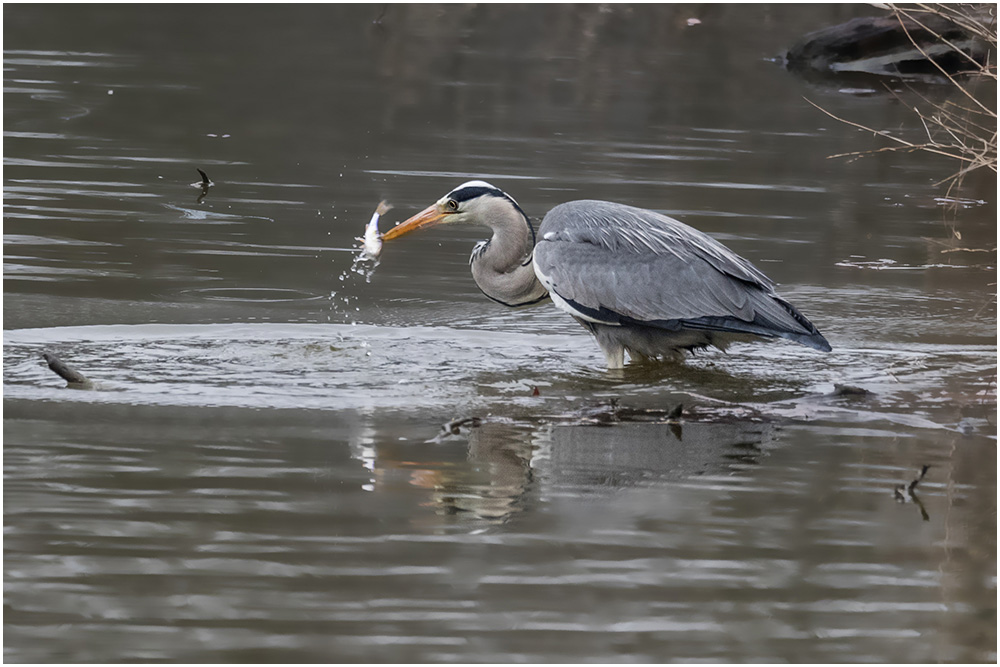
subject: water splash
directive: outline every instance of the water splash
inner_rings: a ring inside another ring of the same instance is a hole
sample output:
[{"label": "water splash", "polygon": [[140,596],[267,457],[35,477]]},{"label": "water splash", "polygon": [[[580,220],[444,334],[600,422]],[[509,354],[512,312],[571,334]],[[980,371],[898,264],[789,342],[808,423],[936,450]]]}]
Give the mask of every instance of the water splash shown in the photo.
[{"label": "water splash", "polygon": [[[342,272],[338,278],[341,283],[346,283],[355,280],[355,276],[362,278],[365,284],[370,284],[376,269],[380,263],[379,256],[381,249],[381,235],[378,230],[378,219],[393,207],[385,201],[381,201],[377,207],[365,229],[365,236],[355,239],[360,242],[359,250],[355,256],[350,267]],[[338,291],[332,290],[330,296],[331,303],[339,299],[346,310],[360,311],[360,307],[355,304],[356,296],[351,294],[338,295]]]},{"label": "water splash", "polygon": [[354,256],[351,266],[341,272],[338,277],[338,281],[344,285],[344,290],[331,290],[329,298],[335,310],[343,309],[344,313],[359,312],[360,308],[357,304],[358,295],[351,290],[351,286],[356,285],[359,280],[363,280],[366,285],[371,283],[374,273],[380,262],[378,258],[369,254],[362,249]]},{"label": "water splash", "polygon": [[348,274],[354,274],[363,278],[366,284],[370,284],[376,268],[380,265],[380,261],[378,257],[370,255],[362,249],[360,253],[355,256],[350,268],[342,273],[340,279],[345,280]]}]

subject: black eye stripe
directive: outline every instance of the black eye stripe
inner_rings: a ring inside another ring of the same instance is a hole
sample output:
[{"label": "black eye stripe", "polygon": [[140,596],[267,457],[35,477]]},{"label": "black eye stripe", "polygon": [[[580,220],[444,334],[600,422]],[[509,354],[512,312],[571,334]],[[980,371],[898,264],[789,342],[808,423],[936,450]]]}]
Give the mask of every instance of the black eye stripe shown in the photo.
[{"label": "black eye stripe", "polygon": [[470,200],[480,196],[487,195],[501,197],[507,197],[502,191],[496,188],[492,188],[479,186],[472,186],[458,189],[450,193],[448,197],[457,202],[462,202]]},{"label": "black eye stripe", "polygon": [[501,190],[497,188],[478,185],[471,185],[464,187],[460,187],[448,194],[447,196],[449,207],[452,202],[464,202],[484,195],[504,198],[521,214],[531,233],[533,247],[535,242],[535,231],[528,217],[517,203],[511,197]]}]

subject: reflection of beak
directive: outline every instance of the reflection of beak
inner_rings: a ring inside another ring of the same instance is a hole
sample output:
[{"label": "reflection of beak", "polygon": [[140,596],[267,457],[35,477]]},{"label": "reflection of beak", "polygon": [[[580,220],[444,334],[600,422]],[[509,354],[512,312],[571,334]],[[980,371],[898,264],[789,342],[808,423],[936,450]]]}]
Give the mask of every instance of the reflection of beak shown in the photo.
[{"label": "reflection of beak", "polygon": [[383,240],[390,240],[419,229],[440,224],[446,221],[447,214],[441,211],[436,203],[384,233],[382,237]]}]

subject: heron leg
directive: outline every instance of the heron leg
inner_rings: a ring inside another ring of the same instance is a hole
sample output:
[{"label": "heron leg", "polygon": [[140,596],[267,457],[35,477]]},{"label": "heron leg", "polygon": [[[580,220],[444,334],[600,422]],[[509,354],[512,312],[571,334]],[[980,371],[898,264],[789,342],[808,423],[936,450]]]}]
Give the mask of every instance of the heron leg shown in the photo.
[{"label": "heron leg", "polygon": [[635,363],[648,364],[657,361],[656,357],[647,355],[642,352],[630,348],[626,348],[631,363]]},{"label": "heron leg", "polygon": [[605,357],[608,370],[622,370],[624,366],[625,350],[624,346],[612,343],[608,343],[598,340]]},{"label": "heron leg", "polygon": [[605,357],[608,370],[621,370],[624,368],[625,353],[625,345],[619,341],[616,336],[608,334],[611,327],[588,321],[574,315],[574,319],[592,334],[595,338]]}]

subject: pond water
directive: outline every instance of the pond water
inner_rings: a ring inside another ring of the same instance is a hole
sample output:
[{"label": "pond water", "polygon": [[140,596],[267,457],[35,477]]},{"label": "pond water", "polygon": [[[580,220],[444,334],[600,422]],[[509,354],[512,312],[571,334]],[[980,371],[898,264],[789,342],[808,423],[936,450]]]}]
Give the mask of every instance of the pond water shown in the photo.
[{"label": "pond water", "polygon": [[[854,161],[828,156],[881,147],[877,140],[820,112],[920,137],[907,95],[948,100],[949,88],[931,85],[893,96],[878,83],[807,81],[786,72],[774,58],[807,32],[877,10],[867,5],[462,6],[45,6],[4,7],[4,649],[7,662],[166,661],[714,661],[996,661],[996,178],[975,173],[951,194],[940,184],[956,164],[924,153],[879,152]],[[593,339],[550,304],[511,312],[481,296],[467,269],[480,229],[439,228],[389,243],[371,275],[352,270],[358,237],[380,198],[393,202],[389,225],[475,177],[504,188],[535,219],[563,200],[604,199],[660,210],[710,234],[763,269],[832,342],[829,355],[781,341],[701,354],[683,365],[640,365],[610,374]],[[87,389],[73,389],[46,368],[42,352],[55,353],[94,382]],[[912,494],[905,487],[930,465]]]}]

